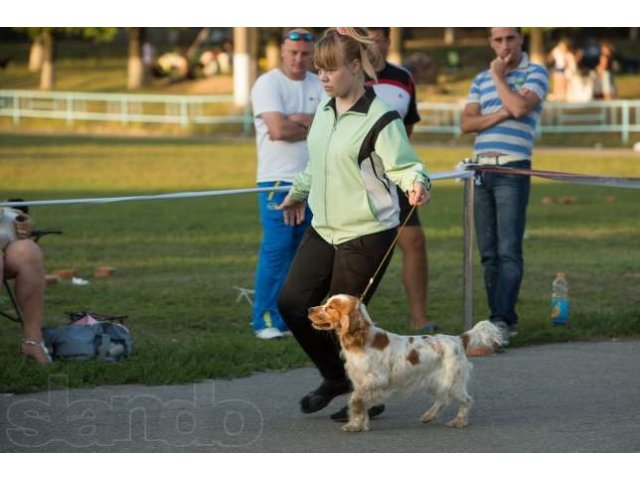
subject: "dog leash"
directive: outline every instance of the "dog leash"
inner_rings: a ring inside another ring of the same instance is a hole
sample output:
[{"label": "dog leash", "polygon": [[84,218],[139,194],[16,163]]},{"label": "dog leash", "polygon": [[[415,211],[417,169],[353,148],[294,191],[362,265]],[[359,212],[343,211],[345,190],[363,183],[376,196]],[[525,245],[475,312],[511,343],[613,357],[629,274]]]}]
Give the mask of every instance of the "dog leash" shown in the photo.
[{"label": "dog leash", "polygon": [[377,276],[385,263],[387,259],[392,252],[399,238],[400,234],[402,230],[406,225],[417,207],[418,206],[414,205],[405,219],[398,229],[395,237],[376,270],[369,280],[368,284],[364,291],[359,298],[361,302],[365,299],[364,298],[373,284],[374,281]]}]

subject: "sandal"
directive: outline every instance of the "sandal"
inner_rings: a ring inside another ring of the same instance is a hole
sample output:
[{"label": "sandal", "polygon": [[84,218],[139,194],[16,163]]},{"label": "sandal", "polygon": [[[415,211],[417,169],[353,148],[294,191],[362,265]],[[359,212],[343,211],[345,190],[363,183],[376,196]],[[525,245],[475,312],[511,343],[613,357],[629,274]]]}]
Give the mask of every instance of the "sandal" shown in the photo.
[{"label": "sandal", "polygon": [[434,334],[439,330],[439,326],[435,323],[430,321],[415,331],[416,336],[417,335],[430,335]]},{"label": "sandal", "polygon": [[38,363],[44,365],[52,363],[52,359],[46,346],[42,341],[38,342],[33,340],[26,339],[22,341],[21,353],[24,355],[32,359]]}]

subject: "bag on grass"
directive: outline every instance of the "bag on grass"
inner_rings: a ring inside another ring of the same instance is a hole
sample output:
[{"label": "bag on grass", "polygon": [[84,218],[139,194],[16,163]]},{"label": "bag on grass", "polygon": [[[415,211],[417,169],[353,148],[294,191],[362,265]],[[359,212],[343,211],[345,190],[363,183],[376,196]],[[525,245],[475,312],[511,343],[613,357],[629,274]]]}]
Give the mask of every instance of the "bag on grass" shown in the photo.
[{"label": "bag on grass", "polygon": [[132,352],[133,343],[128,329],[123,324],[105,320],[121,320],[127,317],[117,317],[84,312],[69,313],[72,321],[69,325],[59,327],[43,328],[43,337],[46,345],[54,357],[63,359],[88,360],[97,358],[106,361],[114,362],[130,356]]}]

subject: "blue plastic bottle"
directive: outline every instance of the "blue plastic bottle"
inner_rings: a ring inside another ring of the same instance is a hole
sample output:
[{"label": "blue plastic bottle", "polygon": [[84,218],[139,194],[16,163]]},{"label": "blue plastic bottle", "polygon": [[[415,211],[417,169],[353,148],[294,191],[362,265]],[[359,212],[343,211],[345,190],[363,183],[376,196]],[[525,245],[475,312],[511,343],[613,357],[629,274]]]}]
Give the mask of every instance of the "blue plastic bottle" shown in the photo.
[{"label": "blue plastic bottle", "polygon": [[550,309],[550,317],[554,325],[563,325],[567,323],[568,319],[569,300],[568,297],[568,282],[566,278],[566,274],[563,272],[557,272],[556,276],[552,284],[552,295]]}]

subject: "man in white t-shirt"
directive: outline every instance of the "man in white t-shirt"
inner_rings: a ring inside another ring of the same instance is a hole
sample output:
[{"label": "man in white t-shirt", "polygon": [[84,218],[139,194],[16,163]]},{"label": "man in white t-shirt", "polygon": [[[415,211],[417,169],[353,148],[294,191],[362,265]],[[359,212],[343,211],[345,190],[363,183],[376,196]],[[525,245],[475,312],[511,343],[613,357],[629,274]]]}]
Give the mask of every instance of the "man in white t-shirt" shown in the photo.
[{"label": "man in white t-shirt", "polygon": [[[324,94],[318,76],[308,71],[312,67],[314,40],[313,34],[303,29],[293,29],[284,34],[281,45],[281,66],[260,76],[253,87],[251,94],[258,154],[257,183],[259,187],[286,186],[304,169],[308,160],[306,137],[316,109]],[[277,298],[295,252],[304,232],[310,223],[311,211],[297,212],[299,222],[294,226],[286,225],[281,211],[275,209],[284,199],[287,192],[267,192],[259,194],[260,217],[263,233],[255,279],[255,294],[252,313],[252,327],[258,338],[263,339],[281,338],[289,332],[278,310]]]}]

